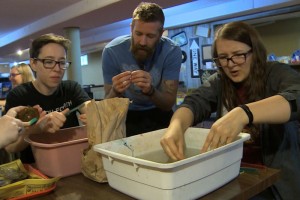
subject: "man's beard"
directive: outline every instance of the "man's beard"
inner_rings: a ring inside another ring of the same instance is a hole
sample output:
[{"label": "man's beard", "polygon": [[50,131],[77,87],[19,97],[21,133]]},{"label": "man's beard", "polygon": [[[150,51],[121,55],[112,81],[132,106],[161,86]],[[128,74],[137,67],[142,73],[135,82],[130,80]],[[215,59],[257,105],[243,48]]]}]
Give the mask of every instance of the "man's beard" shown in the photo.
[{"label": "man's beard", "polygon": [[[134,42],[133,37],[131,41],[131,45],[130,49],[134,57],[139,65],[140,65],[144,64],[146,60],[152,56],[155,50],[155,48],[152,48],[146,46],[142,46],[138,44],[135,45]],[[155,43],[154,47],[157,45]]]}]

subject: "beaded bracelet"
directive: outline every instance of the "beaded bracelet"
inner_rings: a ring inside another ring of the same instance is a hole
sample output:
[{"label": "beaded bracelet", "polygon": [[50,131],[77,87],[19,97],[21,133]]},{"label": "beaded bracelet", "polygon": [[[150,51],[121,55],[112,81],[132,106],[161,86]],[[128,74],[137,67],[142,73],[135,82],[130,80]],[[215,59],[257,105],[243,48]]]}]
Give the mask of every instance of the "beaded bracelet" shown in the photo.
[{"label": "beaded bracelet", "polygon": [[244,110],[248,117],[249,121],[248,125],[252,125],[253,121],[253,115],[248,106],[244,104],[242,105],[237,106],[241,108]]}]

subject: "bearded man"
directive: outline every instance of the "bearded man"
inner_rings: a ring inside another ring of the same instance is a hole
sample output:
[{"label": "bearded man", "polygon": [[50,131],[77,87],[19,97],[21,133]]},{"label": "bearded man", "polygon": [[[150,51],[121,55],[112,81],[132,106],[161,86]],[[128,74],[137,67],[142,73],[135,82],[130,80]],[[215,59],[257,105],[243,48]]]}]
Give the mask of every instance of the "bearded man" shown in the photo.
[{"label": "bearded man", "polygon": [[161,7],[154,3],[149,3],[141,2],[134,11],[131,26],[131,35],[123,36],[116,38],[106,45],[103,51],[102,58],[102,65],[104,80],[105,98],[122,97],[129,98],[132,102],[129,107],[126,122],[126,137],[168,127],[171,118],[173,114],[173,107],[176,101],[182,55],[180,47],[176,45],[173,41],[163,36],[165,16]]}]

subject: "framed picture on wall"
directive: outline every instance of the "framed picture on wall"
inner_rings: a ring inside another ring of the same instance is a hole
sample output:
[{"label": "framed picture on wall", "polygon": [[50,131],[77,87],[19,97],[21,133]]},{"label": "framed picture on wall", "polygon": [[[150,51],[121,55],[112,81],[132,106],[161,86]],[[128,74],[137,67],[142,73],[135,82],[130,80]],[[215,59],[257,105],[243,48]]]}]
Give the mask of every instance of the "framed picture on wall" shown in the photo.
[{"label": "framed picture on wall", "polygon": [[188,42],[186,34],[183,30],[182,32],[178,33],[171,37],[171,38],[177,45],[182,46],[186,45]]},{"label": "framed picture on wall", "polygon": [[206,65],[207,62],[212,62],[212,45],[210,44],[204,44],[206,45],[202,45],[202,61],[203,65]]}]

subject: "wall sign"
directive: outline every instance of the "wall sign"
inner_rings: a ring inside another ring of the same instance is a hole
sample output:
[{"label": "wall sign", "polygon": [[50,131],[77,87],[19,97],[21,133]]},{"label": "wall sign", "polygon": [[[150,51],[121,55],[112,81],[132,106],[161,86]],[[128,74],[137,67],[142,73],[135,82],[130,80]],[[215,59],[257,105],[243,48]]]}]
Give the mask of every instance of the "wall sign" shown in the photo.
[{"label": "wall sign", "polygon": [[188,41],[187,42],[187,37],[185,32],[183,31],[179,33],[174,35],[174,36],[171,37],[171,38],[177,45],[182,46],[186,45]]},{"label": "wall sign", "polygon": [[189,39],[190,48],[190,52],[191,70],[191,77],[194,78],[199,78],[200,76],[200,72],[199,74],[200,68],[200,64],[199,47],[199,38],[191,38],[193,39]]}]

